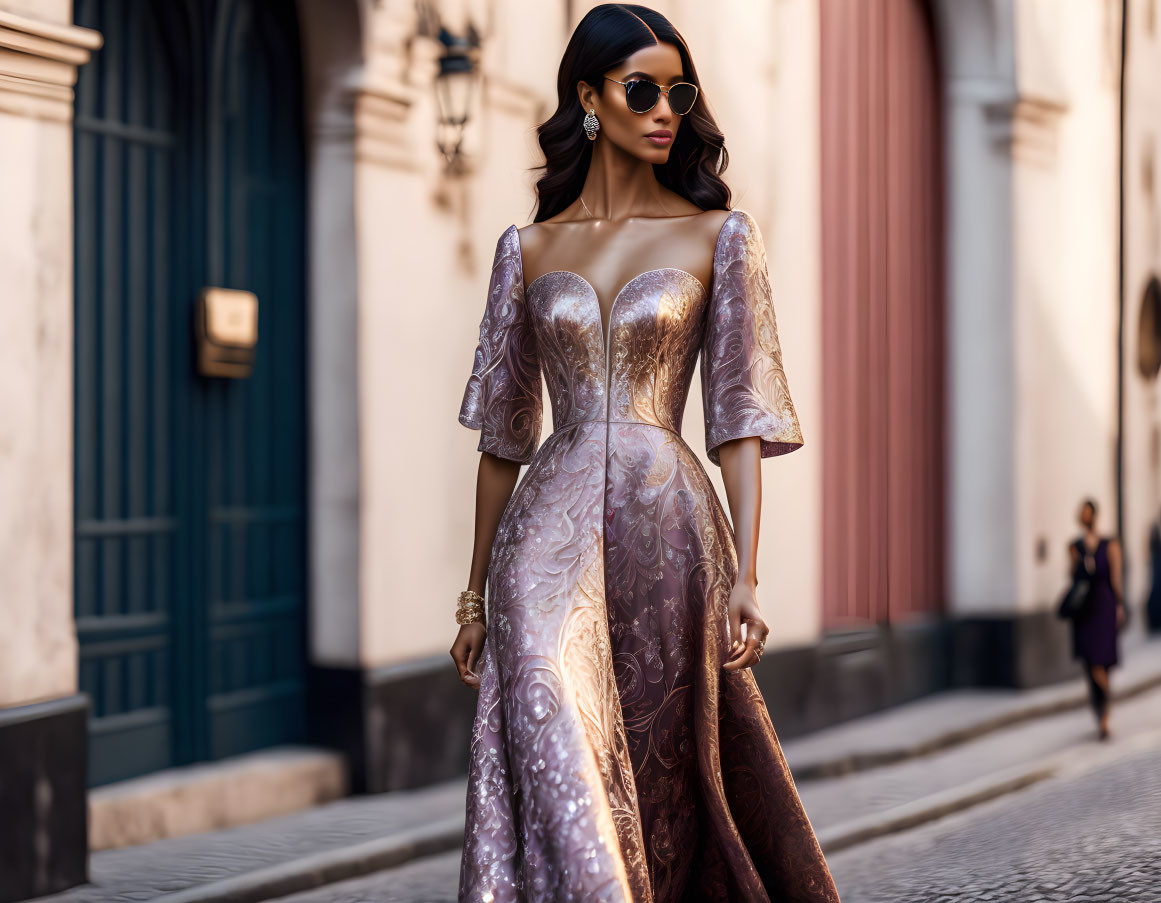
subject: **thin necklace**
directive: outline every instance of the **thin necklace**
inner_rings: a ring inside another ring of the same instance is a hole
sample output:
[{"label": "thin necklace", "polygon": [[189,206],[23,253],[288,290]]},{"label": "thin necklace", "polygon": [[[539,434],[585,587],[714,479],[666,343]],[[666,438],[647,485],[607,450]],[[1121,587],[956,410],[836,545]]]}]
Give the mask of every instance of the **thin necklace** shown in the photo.
[{"label": "thin necklace", "polygon": [[[578,195],[580,201],[584,209],[589,215],[589,217],[595,219],[596,217],[588,207],[583,198],[583,195]],[[696,215],[698,214],[687,214],[689,216]]]}]

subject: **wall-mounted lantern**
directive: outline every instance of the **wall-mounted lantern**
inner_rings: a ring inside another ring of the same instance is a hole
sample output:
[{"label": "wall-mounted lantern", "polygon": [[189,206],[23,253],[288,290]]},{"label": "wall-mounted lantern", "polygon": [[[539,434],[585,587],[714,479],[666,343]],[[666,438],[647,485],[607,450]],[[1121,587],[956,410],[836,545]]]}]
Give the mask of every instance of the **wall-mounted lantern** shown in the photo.
[{"label": "wall-mounted lantern", "polygon": [[445,159],[448,172],[454,174],[462,172],[462,149],[464,130],[470,118],[477,89],[478,69],[479,34],[470,23],[464,36],[453,35],[446,27],[440,27],[439,40],[445,49],[439,60],[439,69],[435,85],[439,119],[437,131],[437,143]]}]

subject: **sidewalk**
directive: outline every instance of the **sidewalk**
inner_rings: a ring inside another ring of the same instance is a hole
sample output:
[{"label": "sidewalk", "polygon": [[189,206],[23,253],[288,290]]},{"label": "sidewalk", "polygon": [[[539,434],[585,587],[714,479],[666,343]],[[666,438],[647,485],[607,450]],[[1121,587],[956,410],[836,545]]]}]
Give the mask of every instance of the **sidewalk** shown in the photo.
[{"label": "sidewalk", "polygon": [[[837,776],[923,755],[973,739],[1016,723],[1082,707],[1088,705],[1087,687],[1079,675],[1071,681],[1032,690],[972,689],[939,693],[784,742],[783,749],[797,781]],[[1125,644],[1121,666],[1110,672],[1114,699],[1122,699],[1161,685],[1161,639]]]},{"label": "sidewalk", "polygon": [[[809,815],[827,852],[915,825],[1041,780],[1060,767],[1061,751],[1092,743],[1093,729],[1082,679],[1067,684],[1030,691],[960,691],[932,696],[783,744]],[[42,900],[60,903],[119,900],[210,901],[245,903],[297,892],[458,848],[462,842],[466,781],[462,779],[421,790],[342,799],[305,812],[224,831],[169,839],[143,846],[93,853],[89,884]],[[1125,666],[1114,672],[1113,742],[1148,742],[1161,728],[1161,640],[1125,649]]]}]

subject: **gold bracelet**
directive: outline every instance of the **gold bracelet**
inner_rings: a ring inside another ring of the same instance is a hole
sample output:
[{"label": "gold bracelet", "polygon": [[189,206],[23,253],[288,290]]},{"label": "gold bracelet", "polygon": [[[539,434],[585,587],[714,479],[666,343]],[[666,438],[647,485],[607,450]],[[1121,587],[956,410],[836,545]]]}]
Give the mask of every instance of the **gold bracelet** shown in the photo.
[{"label": "gold bracelet", "polygon": [[456,622],[461,625],[485,621],[484,613],[484,597],[472,590],[466,589],[460,593],[457,600]]}]

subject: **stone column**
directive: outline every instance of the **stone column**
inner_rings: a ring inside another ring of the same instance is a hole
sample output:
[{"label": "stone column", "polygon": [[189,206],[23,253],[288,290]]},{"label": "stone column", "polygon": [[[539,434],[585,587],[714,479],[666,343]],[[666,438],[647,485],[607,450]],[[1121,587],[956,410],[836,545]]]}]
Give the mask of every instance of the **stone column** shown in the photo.
[{"label": "stone column", "polygon": [[0,901],[36,896],[75,885],[86,878],[86,700],[77,693],[77,656],[72,593],[72,375],[73,371],[72,118],[76,71],[102,43],[99,34],[69,25],[69,3],[0,3],[0,265],[0,535],[0,748],[0,873]]}]

